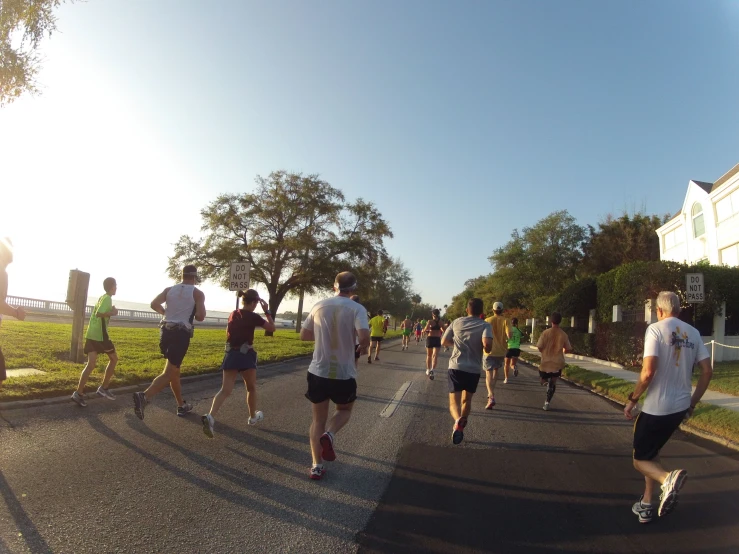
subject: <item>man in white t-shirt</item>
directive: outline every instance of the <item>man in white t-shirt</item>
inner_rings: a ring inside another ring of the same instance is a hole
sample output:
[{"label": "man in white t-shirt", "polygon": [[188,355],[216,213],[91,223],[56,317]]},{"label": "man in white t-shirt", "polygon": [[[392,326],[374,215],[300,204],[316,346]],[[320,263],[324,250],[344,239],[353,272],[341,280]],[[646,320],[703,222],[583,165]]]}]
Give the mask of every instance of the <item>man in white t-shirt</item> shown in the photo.
[{"label": "man in white t-shirt", "polygon": [[[659,452],[683,420],[688,419],[708,387],[712,376],[710,357],[697,330],[679,319],[680,301],[675,293],[663,291],[657,296],[657,310],[658,322],[648,326],[645,337],[643,364],[640,378],[624,409],[625,417],[633,420],[632,412],[643,392],[647,390],[647,396],[634,426],[633,455],[633,466],[645,476],[645,492],[638,502],[633,505],[632,510],[638,517],[640,523],[648,523],[654,518],[653,495],[657,484],[662,485],[657,513],[660,517],[672,511],[677,504],[678,494],[687,477],[687,470],[680,469],[669,472],[660,464]],[[694,364],[699,364],[702,371],[695,390],[691,395],[691,377]]]},{"label": "man in white t-shirt", "polygon": [[[342,272],[337,275],[334,285],[336,296],[320,301],[314,305],[301,330],[300,340],[315,341],[313,358],[308,370],[308,390],[305,396],[313,403],[313,419],[310,431],[310,441],[313,463],[309,478],[317,480],[321,479],[325,472],[323,461],[334,461],[336,456],[333,446],[336,433],[348,423],[356,396],[355,336],[359,341],[359,348],[362,353],[366,353],[370,343],[369,327],[366,308],[350,299],[357,286],[356,278],[351,272]],[[329,400],[336,405],[336,412],[328,420]]]}]

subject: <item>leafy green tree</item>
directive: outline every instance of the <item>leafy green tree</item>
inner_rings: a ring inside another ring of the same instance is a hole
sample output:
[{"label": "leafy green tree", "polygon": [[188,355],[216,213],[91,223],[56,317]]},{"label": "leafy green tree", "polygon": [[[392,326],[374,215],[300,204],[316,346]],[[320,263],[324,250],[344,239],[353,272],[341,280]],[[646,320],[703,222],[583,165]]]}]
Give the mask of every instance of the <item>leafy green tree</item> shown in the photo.
[{"label": "leafy green tree", "polygon": [[587,238],[587,233],[585,228],[577,224],[575,219],[566,211],[556,211],[544,218],[531,227],[524,228],[521,232],[514,230],[508,243],[495,251],[489,259],[493,266],[502,292],[507,292],[518,301],[520,307],[533,308],[535,299],[549,296],[561,290],[577,276],[583,256],[583,246]]},{"label": "leafy green tree", "polygon": [[35,79],[39,71],[41,58],[37,50],[42,39],[57,30],[54,11],[64,0],[0,0],[0,107],[7,105],[25,93],[36,94],[38,91]]},{"label": "leafy green tree", "polygon": [[658,261],[660,257],[659,238],[655,231],[668,220],[669,216],[648,215],[641,213],[635,213],[632,217],[625,213],[618,218],[608,215],[603,221],[598,224],[598,230],[588,225],[589,237],[583,247],[584,258],[583,262],[586,273],[592,276],[597,276],[621,265],[639,261]]},{"label": "leafy green tree", "polygon": [[387,257],[383,241],[392,235],[389,227],[373,204],[360,199],[352,203],[346,201],[342,192],[316,176],[276,170],[266,178],[256,177],[256,191],[251,193],[222,195],[201,211],[203,238],[195,238],[185,235],[180,237],[169,260],[168,271],[173,278],[177,277],[183,265],[191,263],[198,266],[203,277],[228,287],[230,263],[248,261],[251,266],[251,281],[265,285],[269,293],[269,309],[275,314],[286,296],[298,294],[301,289],[309,294],[329,290],[337,273],[366,265],[376,265]]},{"label": "leafy green tree", "polygon": [[365,306],[370,313],[375,313],[381,309],[385,312],[401,319],[406,315],[410,313],[414,305],[413,299],[419,296],[412,293],[412,276],[399,259],[384,257],[375,265],[365,264],[353,270],[358,277],[360,302]]}]

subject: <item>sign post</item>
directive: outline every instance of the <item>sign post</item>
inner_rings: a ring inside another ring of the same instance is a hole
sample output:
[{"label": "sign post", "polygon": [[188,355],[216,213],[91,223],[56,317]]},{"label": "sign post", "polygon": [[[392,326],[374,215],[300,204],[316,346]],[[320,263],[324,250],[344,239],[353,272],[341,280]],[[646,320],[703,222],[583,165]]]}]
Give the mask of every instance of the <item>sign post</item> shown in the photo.
[{"label": "sign post", "polygon": [[239,302],[238,291],[248,289],[250,281],[250,262],[232,262],[230,267],[229,290],[237,292],[236,303],[236,309],[239,309]]},{"label": "sign post", "polygon": [[690,273],[686,275],[686,299],[688,303],[703,303],[705,300],[705,296],[704,277],[703,273]]},{"label": "sign post", "polygon": [[70,359],[76,363],[82,363],[84,360],[84,354],[82,341],[88,290],[89,286],[90,274],[77,270],[70,270],[66,302],[73,311],[72,333]]}]

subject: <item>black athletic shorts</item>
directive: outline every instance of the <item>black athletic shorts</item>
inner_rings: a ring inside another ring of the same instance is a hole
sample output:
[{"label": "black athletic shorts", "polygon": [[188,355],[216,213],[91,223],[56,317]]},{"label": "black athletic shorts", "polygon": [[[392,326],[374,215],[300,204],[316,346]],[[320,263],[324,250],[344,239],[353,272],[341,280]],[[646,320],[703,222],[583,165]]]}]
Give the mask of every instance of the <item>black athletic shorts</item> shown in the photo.
[{"label": "black athletic shorts", "polygon": [[384,338],[385,337],[379,336],[371,336],[370,340],[372,341],[370,342],[382,342]]},{"label": "black athletic shorts", "polygon": [[638,415],[634,425],[633,448],[633,458],[636,460],[648,461],[657,457],[661,449],[667,442],[683,420],[688,410],[684,410],[670,415],[658,416],[649,414],[642,412]]},{"label": "black athletic shorts", "polygon": [[480,373],[473,373],[459,370],[449,369],[448,372],[448,392],[451,393],[465,391],[472,393],[476,392],[480,378]]},{"label": "black athletic shorts", "polygon": [[7,378],[5,361],[4,356],[1,349],[0,350],[0,381],[4,381]]},{"label": "black athletic shorts", "polygon": [[160,333],[160,350],[163,355],[173,366],[180,367],[189,347],[191,335],[189,330],[182,328],[166,329],[168,328],[161,328]]},{"label": "black athletic shorts", "polygon": [[556,372],[545,372],[539,371],[540,378],[543,379],[548,379],[552,377],[561,377],[562,374],[562,370],[560,370]]},{"label": "black athletic shorts", "polygon": [[509,348],[506,353],[505,357],[508,358],[515,358],[520,357],[520,349],[518,348]]},{"label": "black athletic shorts", "polygon": [[441,337],[427,337],[426,342],[426,348],[440,348],[441,346]]},{"label": "black athletic shorts", "polygon": [[307,377],[308,389],[305,395],[306,398],[315,404],[321,403],[327,400],[331,400],[335,404],[352,404],[357,398],[357,385],[355,379],[342,380],[338,379],[331,379],[318,376],[308,372]]},{"label": "black athletic shorts", "polygon": [[115,347],[111,340],[95,341],[97,340],[87,339],[86,338],[83,352],[86,354],[93,352],[101,354],[102,353],[108,354],[115,352]]}]

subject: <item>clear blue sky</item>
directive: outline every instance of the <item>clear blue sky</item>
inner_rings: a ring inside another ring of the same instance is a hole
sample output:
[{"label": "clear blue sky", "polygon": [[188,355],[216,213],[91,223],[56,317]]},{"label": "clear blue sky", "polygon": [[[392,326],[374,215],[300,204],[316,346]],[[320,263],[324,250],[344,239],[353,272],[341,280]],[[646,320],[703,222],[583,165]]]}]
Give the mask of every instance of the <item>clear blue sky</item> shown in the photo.
[{"label": "clear blue sky", "polygon": [[[377,204],[396,234],[387,249],[412,271],[416,287],[426,302],[442,305],[463,288],[464,280],[491,271],[487,257],[510,238],[511,230],[532,224],[554,210],[567,209],[583,224],[596,224],[605,214],[644,208],[649,213],[674,213],[681,205],[689,178],[713,181],[739,161],[739,1],[639,1],[301,2],[92,0],[59,9],[59,33],[44,43],[43,96],[23,99],[0,112],[3,181],[11,184],[12,205],[3,202],[2,221],[19,244],[10,293],[61,297],[69,267],[87,268],[95,279],[117,275],[121,300],[149,301],[165,283],[166,255],[179,234],[198,232],[200,208],[220,193],[250,190],[255,176],[280,168],[319,174],[351,198],[363,197]],[[46,294],[32,292],[41,286],[30,252],[60,266],[44,274]],[[231,297],[212,288],[213,309],[229,309]],[[39,195],[49,210],[41,228],[35,217]],[[93,218],[105,205],[113,206],[104,222]],[[82,212],[70,222],[71,197]]]}]

